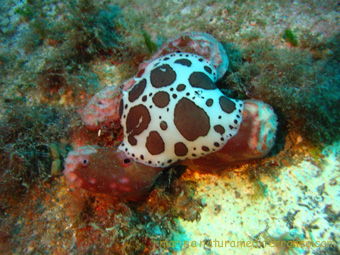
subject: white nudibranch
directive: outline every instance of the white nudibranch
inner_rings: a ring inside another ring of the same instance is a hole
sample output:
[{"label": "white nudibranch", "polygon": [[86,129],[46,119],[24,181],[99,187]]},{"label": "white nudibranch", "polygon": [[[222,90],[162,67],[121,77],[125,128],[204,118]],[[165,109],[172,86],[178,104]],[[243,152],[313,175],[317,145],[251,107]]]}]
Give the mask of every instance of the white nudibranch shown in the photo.
[{"label": "white nudibranch", "polygon": [[125,138],[119,148],[136,161],[155,167],[166,167],[180,160],[191,158],[197,158],[216,151],[222,148],[230,138],[238,132],[242,119],[243,101],[227,98],[216,86],[216,69],[205,59],[198,55],[182,52],[178,52],[163,56],[149,63],[141,77],[136,78],[136,83],[129,91],[125,92],[120,103],[120,116]]}]

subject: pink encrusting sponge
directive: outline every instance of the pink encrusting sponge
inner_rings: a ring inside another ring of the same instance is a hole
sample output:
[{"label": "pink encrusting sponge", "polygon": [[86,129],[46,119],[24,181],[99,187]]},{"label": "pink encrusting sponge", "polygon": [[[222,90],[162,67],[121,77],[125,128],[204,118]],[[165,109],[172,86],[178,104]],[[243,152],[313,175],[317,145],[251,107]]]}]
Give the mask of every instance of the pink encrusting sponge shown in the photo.
[{"label": "pink encrusting sponge", "polygon": [[120,118],[118,112],[119,104],[121,97],[121,88],[114,86],[109,86],[100,91],[96,94],[91,99],[87,105],[81,113],[82,120],[88,129],[93,130],[98,130],[102,127],[111,128],[116,124],[120,124]]}]

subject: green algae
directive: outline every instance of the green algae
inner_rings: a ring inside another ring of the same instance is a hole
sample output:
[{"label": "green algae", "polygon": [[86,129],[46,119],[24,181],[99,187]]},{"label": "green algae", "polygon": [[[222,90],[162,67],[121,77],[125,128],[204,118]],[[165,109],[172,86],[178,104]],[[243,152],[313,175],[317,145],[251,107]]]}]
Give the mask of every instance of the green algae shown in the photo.
[{"label": "green algae", "polygon": [[336,109],[340,108],[339,101],[340,89],[338,77],[340,71],[337,67],[339,63],[338,51],[339,37],[336,37],[321,45],[325,45],[333,54],[325,59],[315,59],[313,53],[308,49],[290,48],[277,49],[273,46],[265,39],[261,39],[250,43],[248,48],[242,49],[242,56],[236,56],[232,55],[232,65],[237,67],[234,72],[229,73],[225,78],[223,86],[233,91],[233,94],[241,94],[249,98],[253,98],[262,100],[271,105],[279,116],[279,121],[288,123],[286,128],[299,131],[308,139],[316,143],[330,143],[340,137],[340,113]]},{"label": "green algae", "polygon": [[[15,71],[21,74],[16,82],[20,82],[28,90],[37,89],[50,99],[59,99],[65,91],[70,90],[76,95],[81,91],[92,93],[98,89],[98,76],[89,68],[88,62],[99,56],[111,56],[119,46],[118,22],[120,18],[120,10],[116,5],[84,0],[78,1],[66,1],[59,4],[57,8],[51,9],[55,3],[51,1],[30,1],[23,5],[16,6],[15,13],[23,18],[21,22],[22,30],[17,36],[18,46],[21,53],[11,52],[3,52],[0,58],[5,60],[1,71],[5,75]],[[2,34],[2,36],[10,36],[11,31]],[[50,93],[56,91],[59,93]]]},{"label": "green algae", "polygon": [[298,41],[297,38],[295,34],[292,30],[288,28],[289,29],[285,29],[283,34],[282,37],[284,39],[289,42],[292,46],[296,46],[298,45]]},{"label": "green algae", "polygon": [[[26,107],[20,102],[8,100],[3,106],[7,113],[5,117],[0,119],[0,155],[2,163],[0,167],[0,171],[1,175],[6,177],[1,179],[1,192],[4,193],[12,192],[14,186],[20,189],[20,186],[28,188],[34,183],[46,181],[51,175],[51,166],[54,158],[50,151],[51,143],[59,143],[67,138],[70,131],[71,114],[62,109],[45,105],[39,105],[30,107]],[[61,156],[65,157],[68,151],[64,150]]]},{"label": "green algae", "polygon": [[142,34],[144,38],[145,44],[150,54],[151,54],[157,51],[158,47],[156,43],[152,41],[151,36],[144,30],[142,30]]}]

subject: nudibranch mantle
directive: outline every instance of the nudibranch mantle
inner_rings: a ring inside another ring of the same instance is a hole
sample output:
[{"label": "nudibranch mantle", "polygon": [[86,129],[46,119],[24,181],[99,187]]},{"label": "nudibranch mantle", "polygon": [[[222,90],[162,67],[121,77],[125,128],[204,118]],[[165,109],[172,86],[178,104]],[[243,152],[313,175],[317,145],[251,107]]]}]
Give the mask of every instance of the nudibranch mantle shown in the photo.
[{"label": "nudibranch mantle", "polygon": [[124,92],[120,104],[119,112],[125,138],[119,148],[136,161],[154,167],[166,167],[180,160],[197,158],[219,150],[238,132],[242,119],[243,101],[227,98],[215,85],[217,76],[215,67],[211,65],[209,61],[198,55],[182,52],[176,52],[165,55],[150,62],[143,72],[137,76],[135,85],[129,90]]}]

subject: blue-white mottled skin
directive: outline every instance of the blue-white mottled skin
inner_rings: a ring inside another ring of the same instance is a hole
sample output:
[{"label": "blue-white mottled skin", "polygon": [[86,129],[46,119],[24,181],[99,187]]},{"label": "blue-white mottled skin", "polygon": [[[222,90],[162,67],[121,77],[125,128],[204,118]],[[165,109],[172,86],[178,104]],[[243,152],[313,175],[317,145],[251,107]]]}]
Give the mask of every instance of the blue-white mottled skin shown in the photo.
[{"label": "blue-white mottled skin", "polygon": [[124,139],[119,148],[135,160],[141,163],[155,167],[166,167],[180,160],[197,158],[221,149],[231,137],[238,132],[242,120],[243,102],[228,98],[216,87],[216,69],[206,60],[198,55],[181,52],[176,52],[161,57],[149,63],[142,76],[136,79],[136,84],[123,95],[120,106],[121,123],[124,131]]}]

